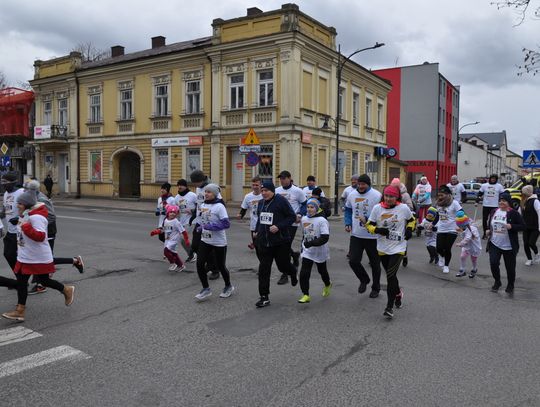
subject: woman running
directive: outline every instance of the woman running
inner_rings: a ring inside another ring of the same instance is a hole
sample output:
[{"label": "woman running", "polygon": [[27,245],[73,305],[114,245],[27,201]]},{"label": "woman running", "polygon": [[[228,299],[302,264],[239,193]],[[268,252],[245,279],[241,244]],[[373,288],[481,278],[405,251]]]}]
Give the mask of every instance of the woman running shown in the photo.
[{"label": "woman running", "polygon": [[443,273],[449,273],[449,267],[452,256],[452,247],[457,237],[456,222],[456,215],[458,211],[462,210],[461,206],[458,202],[454,200],[451,189],[448,186],[444,185],[439,188],[437,203],[436,207],[438,212],[439,218],[437,225],[437,251],[440,257],[438,265],[442,268]]},{"label": "woman running", "polygon": [[[540,257],[537,246],[536,244],[540,233],[540,202],[536,194],[533,193],[533,185],[527,185],[522,188],[522,194],[521,211],[526,228],[523,232],[524,247],[527,258],[525,265],[529,266],[540,263]],[[534,254],[534,259],[532,255],[531,249]]]}]

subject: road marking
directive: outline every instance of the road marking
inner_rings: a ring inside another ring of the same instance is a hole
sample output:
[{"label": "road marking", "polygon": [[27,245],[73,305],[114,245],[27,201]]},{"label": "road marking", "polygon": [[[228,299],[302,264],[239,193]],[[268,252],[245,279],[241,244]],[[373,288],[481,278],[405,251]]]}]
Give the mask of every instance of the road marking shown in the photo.
[{"label": "road marking", "polygon": [[99,219],[91,218],[79,217],[65,216],[61,215],[57,215],[56,218],[70,219],[75,220],[79,220],[97,222],[107,223],[120,224],[125,224],[125,221],[116,221]]},{"label": "road marking", "polygon": [[0,346],[2,346],[14,343],[32,339],[43,336],[38,333],[24,327],[20,326],[6,329],[0,331]]},{"label": "road marking", "polygon": [[60,360],[69,361],[78,361],[88,359],[91,357],[80,350],[78,350],[66,345],[53,348],[16,359],[0,364],[0,378],[2,378],[41,366],[60,361]]}]

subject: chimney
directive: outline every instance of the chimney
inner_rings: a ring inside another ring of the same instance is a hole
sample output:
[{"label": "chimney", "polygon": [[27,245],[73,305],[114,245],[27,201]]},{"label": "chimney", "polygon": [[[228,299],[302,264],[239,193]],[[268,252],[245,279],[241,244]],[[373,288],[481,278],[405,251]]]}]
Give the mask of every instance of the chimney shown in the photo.
[{"label": "chimney", "polygon": [[247,15],[248,17],[258,15],[263,13],[264,12],[260,9],[256,7],[252,7],[247,9]]},{"label": "chimney", "polygon": [[119,45],[115,45],[117,46],[111,46],[111,57],[116,57],[124,55],[124,47]]},{"label": "chimney", "polygon": [[157,37],[152,37],[152,49],[157,48],[164,46],[165,46],[165,37],[161,36],[155,36]]}]

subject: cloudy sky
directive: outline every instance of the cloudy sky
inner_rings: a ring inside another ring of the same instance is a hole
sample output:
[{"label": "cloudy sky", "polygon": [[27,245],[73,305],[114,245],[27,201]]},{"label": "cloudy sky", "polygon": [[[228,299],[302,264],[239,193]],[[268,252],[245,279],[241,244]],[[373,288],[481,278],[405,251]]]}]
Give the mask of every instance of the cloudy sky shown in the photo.
[{"label": "cloudy sky", "polygon": [[[384,41],[385,47],[359,54],[353,59],[370,69],[419,64],[425,61],[440,63],[440,72],[454,84],[461,86],[461,124],[480,121],[480,125],[468,127],[465,131],[490,132],[506,130],[510,148],[516,152],[536,146],[535,140],[540,138],[540,75],[517,76],[517,65],[522,62],[522,47],[534,48],[540,41],[540,19],[534,20],[531,9],[523,24],[516,27],[520,15],[508,9],[499,10],[488,0],[381,0],[376,2],[364,0],[296,0],[301,10],[327,25],[336,27],[343,54]],[[183,1],[163,0],[154,3],[143,0],[94,0],[90,1],[70,0],[2,0],[0,8],[0,69],[12,85],[32,79],[34,59],[47,59],[67,54],[78,43],[90,41],[102,49],[118,44],[126,47],[126,53],[149,48],[151,36],[164,35],[169,43],[211,35],[211,23],[214,18],[231,18],[245,15],[246,8],[256,6],[266,11],[278,8],[286,1],[262,0],[221,0]],[[531,0],[532,6],[540,6],[540,0]]]}]

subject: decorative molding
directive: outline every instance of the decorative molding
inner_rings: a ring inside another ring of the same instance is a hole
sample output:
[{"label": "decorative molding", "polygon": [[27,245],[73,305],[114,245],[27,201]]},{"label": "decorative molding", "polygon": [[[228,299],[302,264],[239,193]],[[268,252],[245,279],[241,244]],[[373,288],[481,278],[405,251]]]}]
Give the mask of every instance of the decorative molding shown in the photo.
[{"label": "decorative molding", "polygon": [[245,61],[244,63],[232,64],[224,66],[223,70],[225,74],[238,73],[242,73],[246,71],[248,67],[248,65]]},{"label": "decorative molding", "polygon": [[89,95],[100,94],[102,93],[102,84],[100,84],[96,85],[88,86],[87,90],[87,94]]},{"label": "decorative molding", "polygon": [[131,78],[130,80],[126,80],[118,81],[117,86],[118,90],[126,90],[133,89],[134,85],[134,82]]},{"label": "decorative molding", "polygon": [[280,58],[281,62],[287,62],[290,60],[291,56],[291,50],[284,50],[280,51]]},{"label": "decorative molding", "polygon": [[217,63],[212,63],[212,72],[215,73],[219,73],[221,70],[221,63],[219,62],[215,62]]},{"label": "decorative molding", "polygon": [[184,81],[199,80],[203,78],[203,73],[202,69],[200,70],[184,72],[182,75],[182,80]]},{"label": "decorative molding", "polygon": [[169,72],[168,74],[164,74],[156,76],[153,76],[152,79],[154,85],[162,85],[169,84],[171,81],[171,76]]},{"label": "decorative molding", "polygon": [[251,65],[252,69],[256,70],[263,69],[269,69],[274,67],[275,65],[275,58],[270,58],[268,59],[256,60],[251,62]]},{"label": "decorative molding", "polygon": [[69,90],[61,90],[59,91],[55,91],[55,98],[58,99],[65,99],[69,97]]},{"label": "decorative molding", "polygon": [[41,99],[43,102],[47,101],[51,101],[53,98],[53,94],[51,93],[46,93],[48,94],[43,94],[41,95]]}]

